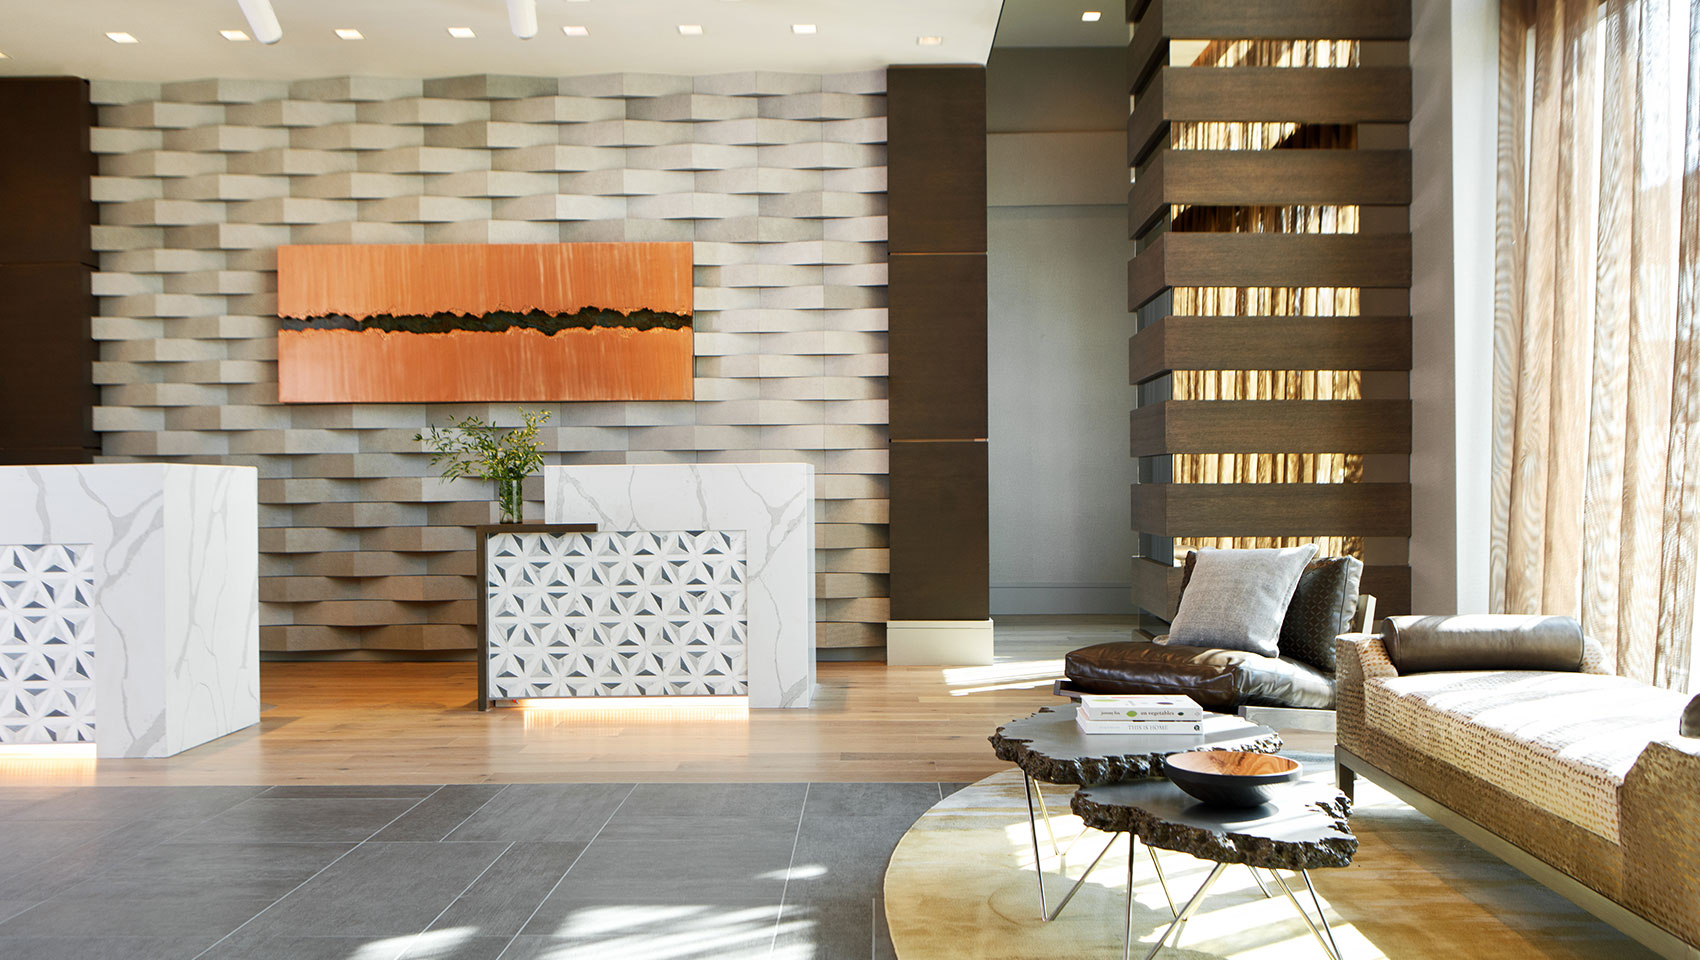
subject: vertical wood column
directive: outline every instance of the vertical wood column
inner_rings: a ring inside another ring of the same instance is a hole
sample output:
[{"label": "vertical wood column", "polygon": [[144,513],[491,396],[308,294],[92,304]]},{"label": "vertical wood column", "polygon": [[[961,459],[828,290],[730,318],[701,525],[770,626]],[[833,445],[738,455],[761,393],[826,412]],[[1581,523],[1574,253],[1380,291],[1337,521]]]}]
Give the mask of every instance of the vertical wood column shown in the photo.
[{"label": "vertical wood column", "polygon": [[977,66],[892,67],[888,72],[889,361],[891,612],[892,621],[987,621],[989,605],[986,280],[986,91],[984,67]]},{"label": "vertical wood column", "polygon": [[1131,454],[1141,463],[1131,508],[1143,555],[1135,560],[1133,600],[1163,620],[1172,616],[1179,583],[1176,555],[1197,542],[1247,547],[1325,539],[1327,550],[1357,554],[1367,564],[1362,588],[1379,596],[1383,613],[1402,613],[1408,604],[1411,319],[1409,315],[1411,172],[1406,127],[1411,115],[1410,0],[1307,0],[1275,4],[1232,0],[1129,0],[1128,87],[1134,100],[1128,121],[1129,229],[1139,251],[1128,267],[1129,310],[1137,315],[1130,347],[1130,379],[1141,391],[1130,425]]},{"label": "vertical wood column", "polygon": [[6,143],[0,149],[0,411],[0,464],[89,463],[99,447],[93,428],[95,346],[91,336],[94,208],[90,184],[95,169],[89,134],[94,122],[87,81],[74,78],[0,78],[0,127]]}]

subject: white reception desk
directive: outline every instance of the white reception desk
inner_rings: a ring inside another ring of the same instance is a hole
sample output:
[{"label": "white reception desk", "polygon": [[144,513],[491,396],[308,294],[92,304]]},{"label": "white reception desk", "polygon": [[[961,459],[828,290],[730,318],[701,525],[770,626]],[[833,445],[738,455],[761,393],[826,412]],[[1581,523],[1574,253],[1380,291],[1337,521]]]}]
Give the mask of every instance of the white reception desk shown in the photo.
[{"label": "white reception desk", "polygon": [[594,535],[500,534],[493,537],[486,572],[491,604],[486,638],[491,697],[748,695],[750,707],[809,707],[815,680],[814,473],[809,463],[628,465],[545,467],[545,518],[550,524],[596,524]]},{"label": "white reception desk", "polygon": [[247,467],[165,464],[103,464],[0,467],[0,744],[95,743],[97,757],[166,757],[258,722],[257,471]]}]

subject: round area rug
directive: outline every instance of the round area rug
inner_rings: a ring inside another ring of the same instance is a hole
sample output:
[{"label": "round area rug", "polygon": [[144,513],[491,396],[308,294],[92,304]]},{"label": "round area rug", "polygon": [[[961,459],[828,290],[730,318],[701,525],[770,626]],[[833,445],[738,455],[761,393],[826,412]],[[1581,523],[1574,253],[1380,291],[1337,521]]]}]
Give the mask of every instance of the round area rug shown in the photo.
[{"label": "round area rug", "polygon": [[[1643,947],[1362,780],[1352,823],[1361,845],[1352,867],[1311,871],[1344,960],[1420,960],[1466,956],[1506,958],[1653,958]],[[1033,960],[1120,957],[1126,906],[1127,842],[1121,834],[1057,921],[1040,921],[1022,777],[1015,769],[979,781],[945,798],[920,818],[895,847],[886,873],[884,907],[898,960]],[[1271,883],[1273,898],[1265,898],[1247,867],[1230,866],[1160,958],[1300,958],[1320,960],[1326,956],[1287,898]],[[1039,832],[1047,896],[1052,910],[1110,840],[1068,813],[1072,787],[1044,786],[1061,857],[1054,855],[1042,819]],[[1134,872],[1133,958],[1143,958],[1172,917],[1143,843]],[[1199,887],[1212,865],[1185,854],[1158,851],[1177,908]],[[1331,773],[1308,764],[1309,779],[1331,782]],[[1288,875],[1302,903],[1312,906],[1296,879]]]}]

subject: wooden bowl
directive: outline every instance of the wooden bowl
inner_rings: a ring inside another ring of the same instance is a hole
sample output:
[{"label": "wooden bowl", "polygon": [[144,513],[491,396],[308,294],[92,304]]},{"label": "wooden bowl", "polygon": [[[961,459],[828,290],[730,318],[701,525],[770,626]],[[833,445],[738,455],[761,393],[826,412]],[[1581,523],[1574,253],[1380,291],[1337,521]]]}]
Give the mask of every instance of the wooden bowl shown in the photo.
[{"label": "wooden bowl", "polygon": [[1208,750],[1174,754],[1165,758],[1165,772],[1168,778],[1188,794],[1205,803],[1233,807],[1254,807],[1269,802],[1273,787],[1298,780],[1301,775],[1300,763],[1289,758],[1276,755],[1242,751]]}]

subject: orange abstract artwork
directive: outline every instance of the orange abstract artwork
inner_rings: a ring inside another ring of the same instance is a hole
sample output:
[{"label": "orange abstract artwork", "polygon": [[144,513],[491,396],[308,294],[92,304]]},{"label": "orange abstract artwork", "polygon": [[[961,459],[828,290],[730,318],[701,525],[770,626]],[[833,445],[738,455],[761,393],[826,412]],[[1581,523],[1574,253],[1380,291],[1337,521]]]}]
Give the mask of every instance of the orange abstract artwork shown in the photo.
[{"label": "orange abstract artwork", "polygon": [[506,245],[354,245],[286,246],[278,248],[279,397],[285,403],[540,401],[613,400],[692,400],[693,355],[691,243],[577,243]]}]

